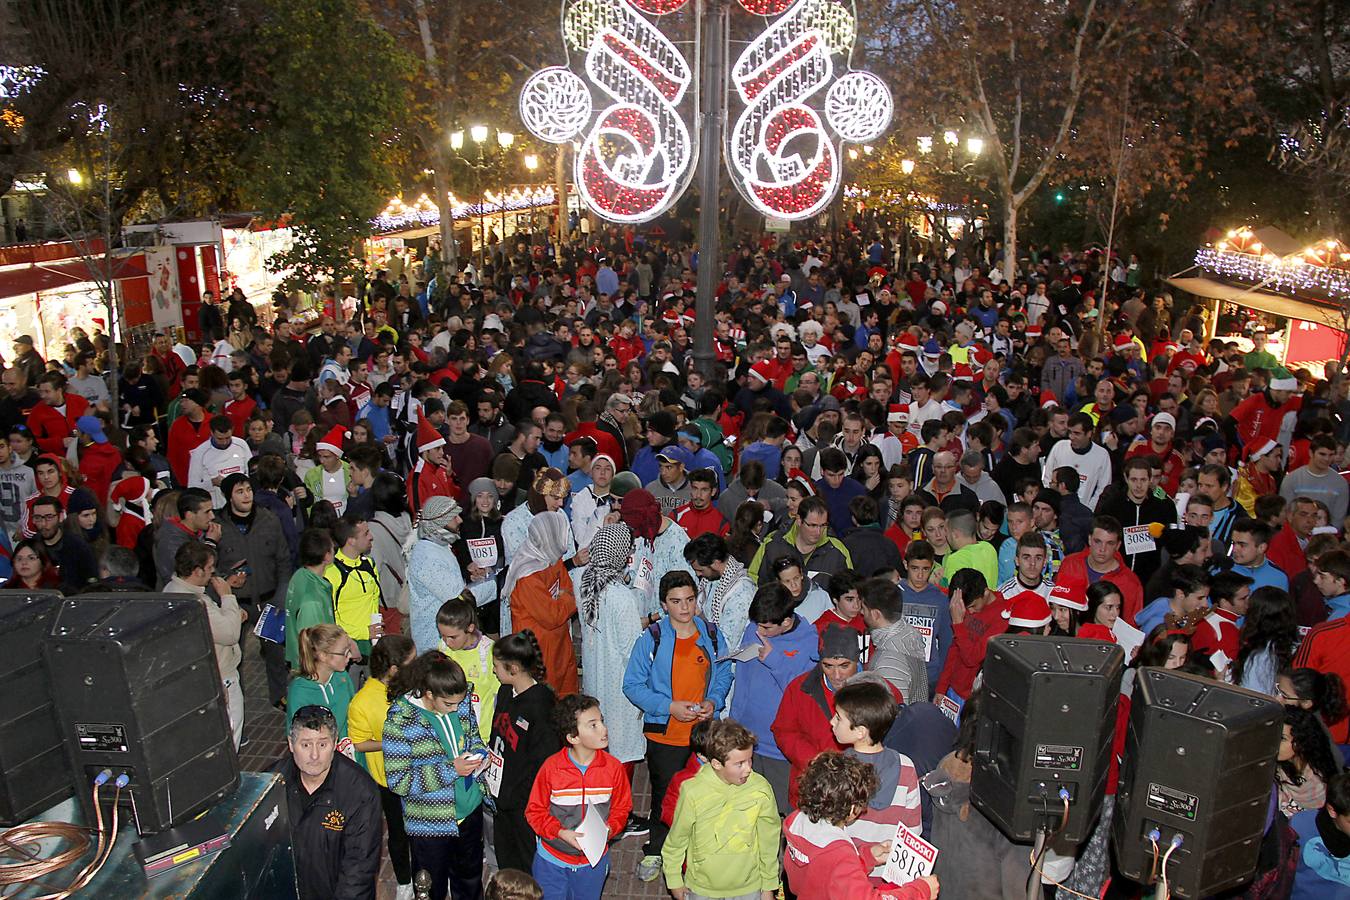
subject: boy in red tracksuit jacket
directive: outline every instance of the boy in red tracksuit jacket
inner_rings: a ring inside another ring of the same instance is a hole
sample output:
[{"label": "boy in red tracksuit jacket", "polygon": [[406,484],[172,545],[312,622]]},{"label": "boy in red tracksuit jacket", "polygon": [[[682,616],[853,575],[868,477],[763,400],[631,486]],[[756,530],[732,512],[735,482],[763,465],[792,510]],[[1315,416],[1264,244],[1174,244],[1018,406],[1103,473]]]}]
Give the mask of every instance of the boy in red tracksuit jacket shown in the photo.
[{"label": "boy in red tracksuit jacket", "polygon": [[1009,604],[988,588],[983,575],[975,570],[967,569],[956,573],[950,586],[950,601],[952,624],[952,643],[935,689],[935,697],[952,692],[963,699],[968,697],[985,658],[988,639],[1006,631],[1008,626],[1004,613]]},{"label": "boy in red tracksuit jacket", "polygon": [[858,818],[880,783],[874,769],[866,763],[837,752],[824,752],[812,760],[801,777],[799,808],[788,816],[783,827],[787,845],[783,863],[790,888],[798,897],[835,898],[842,900],[931,900],[938,895],[939,883],[935,876],[926,876],[899,887],[887,884],[876,885],[868,878],[870,869],[885,861],[890,851],[890,841],[863,850],[844,829]]},{"label": "boy in red tracksuit jacket", "polygon": [[620,836],[633,806],[627,773],[622,764],[606,751],[608,736],[597,699],[574,693],[559,700],[554,708],[556,727],[566,747],[546,760],[535,779],[525,812],[525,819],[541,840],[532,865],[532,875],[542,888],[545,900],[599,900],[611,865],[608,850],[594,867],[581,850],[579,828],[590,805],[605,819],[609,837]]}]

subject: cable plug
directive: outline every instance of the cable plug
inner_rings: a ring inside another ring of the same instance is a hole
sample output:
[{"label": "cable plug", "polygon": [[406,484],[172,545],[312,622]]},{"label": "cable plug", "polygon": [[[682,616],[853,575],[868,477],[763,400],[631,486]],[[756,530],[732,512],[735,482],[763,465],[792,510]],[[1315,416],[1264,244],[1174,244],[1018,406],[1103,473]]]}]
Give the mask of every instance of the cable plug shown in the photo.
[{"label": "cable plug", "polygon": [[1071,800],[1071,796],[1070,793],[1066,787],[1060,787],[1058,794],[1059,798],[1063,801],[1067,802]]},{"label": "cable plug", "polygon": [[1161,839],[1161,834],[1159,828],[1155,827],[1147,834],[1149,840],[1155,843]]},{"label": "cable plug", "polygon": [[126,787],[130,780],[129,774],[125,773],[119,775],[115,782],[115,786],[120,789]]},{"label": "cable plug", "polygon": [[1179,832],[1172,837],[1170,844],[1172,849],[1175,849],[1181,846],[1183,842],[1183,837]]},{"label": "cable plug", "polygon": [[113,777],[110,769],[104,769],[95,777],[94,782],[95,787],[101,786]]}]

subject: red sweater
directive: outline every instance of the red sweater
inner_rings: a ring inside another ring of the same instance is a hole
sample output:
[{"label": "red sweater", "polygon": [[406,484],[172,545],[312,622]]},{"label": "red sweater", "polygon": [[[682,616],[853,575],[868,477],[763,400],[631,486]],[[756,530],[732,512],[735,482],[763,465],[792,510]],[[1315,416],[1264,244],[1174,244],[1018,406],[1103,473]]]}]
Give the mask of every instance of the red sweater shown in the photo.
[{"label": "red sweater", "polygon": [[668,827],[673,826],[673,819],[681,786],[699,771],[703,765],[696,753],[691,754],[686,766],[674,775],[670,782],[665,795],[660,813],[660,820]]},{"label": "red sweater", "polygon": [[800,811],[794,811],[785,820],[783,828],[787,846],[783,861],[789,886],[797,896],[805,898],[838,898],[842,900],[930,900],[931,894],[927,882],[915,881],[900,887],[884,884],[876,885],[869,878],[873,860],[863,857],[864,850],[839,826],[812,820]]},{"label": "red sweater", "polygon": [[194,425],[186,416],[181,416],[169,427],[166,454],[174,479],[181,485],[187,484],[190,453],[199,445],[210,438],[209,417],[204,417],[198,425]]},{"label": "red sweater", "polygon": [[101,507],[106,505],[113,475],[123,462],[122,454],[110,443],[92,443],[83,448],[80,454],[79,468],[86,485],[96,496]]},{"label": "red sweater", "polygon": [[[1343,617],[1313,626],[1304,638],[1292,662],[1294,668],[1310,667],[1324,673],[1334,673],[1350,684],[1350,617]],[[1334,741],[1339,744],[1350,742],[1350,719],[1342,719],[1334,723],[1327,723]]]},{"label": "red sweater", "polygon": [[1286,526],[1278,530],[1272,538],[1267,549],[1267,558],[1287,575],[1292,586],[1295,577],[1307,569],[1307,561],[1305,551],[1299,542],[1299,537],[1292,527]]},{"label": "red sweater", "polygon": [[86,399],[78,395],[67,392],[65,396],[65,409],[64,414],[41,400],[29,412],[27,424],[33,433],[35,441],[41,451],[64,456],[66,449],[63,440],[74,433],[76,429],[76,420],[87,413],[90,405]]},{"label": "red sweater", "polygon": [[[1099,580],[1106,580],[1116,585],[1121,591],[1123,602],[1121,615],[1129,624],[1134,625],[1135,617],[1144,606],[1143,587],[1138,577],[1128,567],[1118,552],[1116,559],[1119,564],[1115,571],[1102,575]],[[1088,576],[1087,558],[1089,551],[1084,550],[1065,557],[1056,576],[1056,582],[1071,581],[1082,584],[1094,583]]]},{"label": "red sweater", "polygon": [[703,511],[696,510],[691,504],[684,504],[673,512],[671,518],[685,530],[691,540],[701,535],[709,532],[725,537],[729,532],[729,525],[726,519],[714,504]]},{"label": "red sweater", "polygon": [[232,421],[235,436],[247,437],[247,422],[257,408],[256,402],[246,395],[242,400],[230,400],[225,404],[224,412]]}]

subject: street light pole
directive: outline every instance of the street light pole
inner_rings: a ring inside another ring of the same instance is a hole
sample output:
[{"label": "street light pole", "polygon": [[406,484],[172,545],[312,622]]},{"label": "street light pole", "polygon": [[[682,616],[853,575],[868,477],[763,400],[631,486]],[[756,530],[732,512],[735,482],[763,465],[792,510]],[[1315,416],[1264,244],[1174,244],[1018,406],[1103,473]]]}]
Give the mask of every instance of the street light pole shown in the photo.
[{"label": "street light pole", "polygon": [[698,231],[699,247],[694,333],[694,360],[696,369],[707,378],[712,378],[716,357],[713,343],[715,295],[720,269],[720,184],[722,136],[726,106],[725,75],[725,45],[727,30],[728,0],[704,0],[705,24],[703,39],[703,65],[699,114],[701,123],[699,178],[701,200]]}]

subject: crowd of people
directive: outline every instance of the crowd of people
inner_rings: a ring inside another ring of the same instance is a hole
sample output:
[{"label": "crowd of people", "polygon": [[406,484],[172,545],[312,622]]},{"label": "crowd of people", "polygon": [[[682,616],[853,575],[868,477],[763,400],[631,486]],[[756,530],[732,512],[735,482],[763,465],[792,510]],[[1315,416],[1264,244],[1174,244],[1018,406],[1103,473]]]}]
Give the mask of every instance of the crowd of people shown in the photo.
[{"label": "crowd of people", "polygon": [[[348,318],[301,331],[282,314],[265,329],[241,294],[203,307],[198,347],[164,334],[117,373],[106,373],[107,337],[76,334],[63,360],[43,360],[23,336],[3,373],[0,403],[0,573],[9,589],[168,591],[197,595],[207,611],[236,747],[247,714],[239,676],[245,646],[261,655],[270,702],[286,715],[290,752],[283,760],[302,898],[371,898],[385,853],[406,899],[416,871],[430,874],[430,897],[600,898],[616,840],[644,841],[636,875],[682,898],[902,898],[1022,896],[1030,876],[1051,896],[1138,896],[1114,868],[1107,839],[1135,672],[1158,665],[1271,695],[1288,710],[1271,790],[1275,807],[1249,896],[1350,897],[1350,787],[1339,745],[1350,741],[1344,678],[1350,675],[1350,553],[1343,541],[1350,487],[1339,471],[1350,431],[1346,393],[1325,374],[1282,369],[1258,320],[1208,316],[1144,285],[1138,263],[1046,247],[1013,262],[994,243],[915,263],[887,236],[851,228],[818,239],[744,238],[718,276],[711,369],[693,360],[697,249],[612,229],[559,248],[524,240],[446,278],[379,273]],[[1094,835],[1080,846],[1053,846],[1036,865],[968,802],[986,644],[999,633],[1047,634],[1120,643],[1128,661],[1106,798]],[[939,849],[935,872],[898,886],[883,880],[892,838],[902,826]],[[651,809],[634,809],[633,778],[645,765]]]}]

